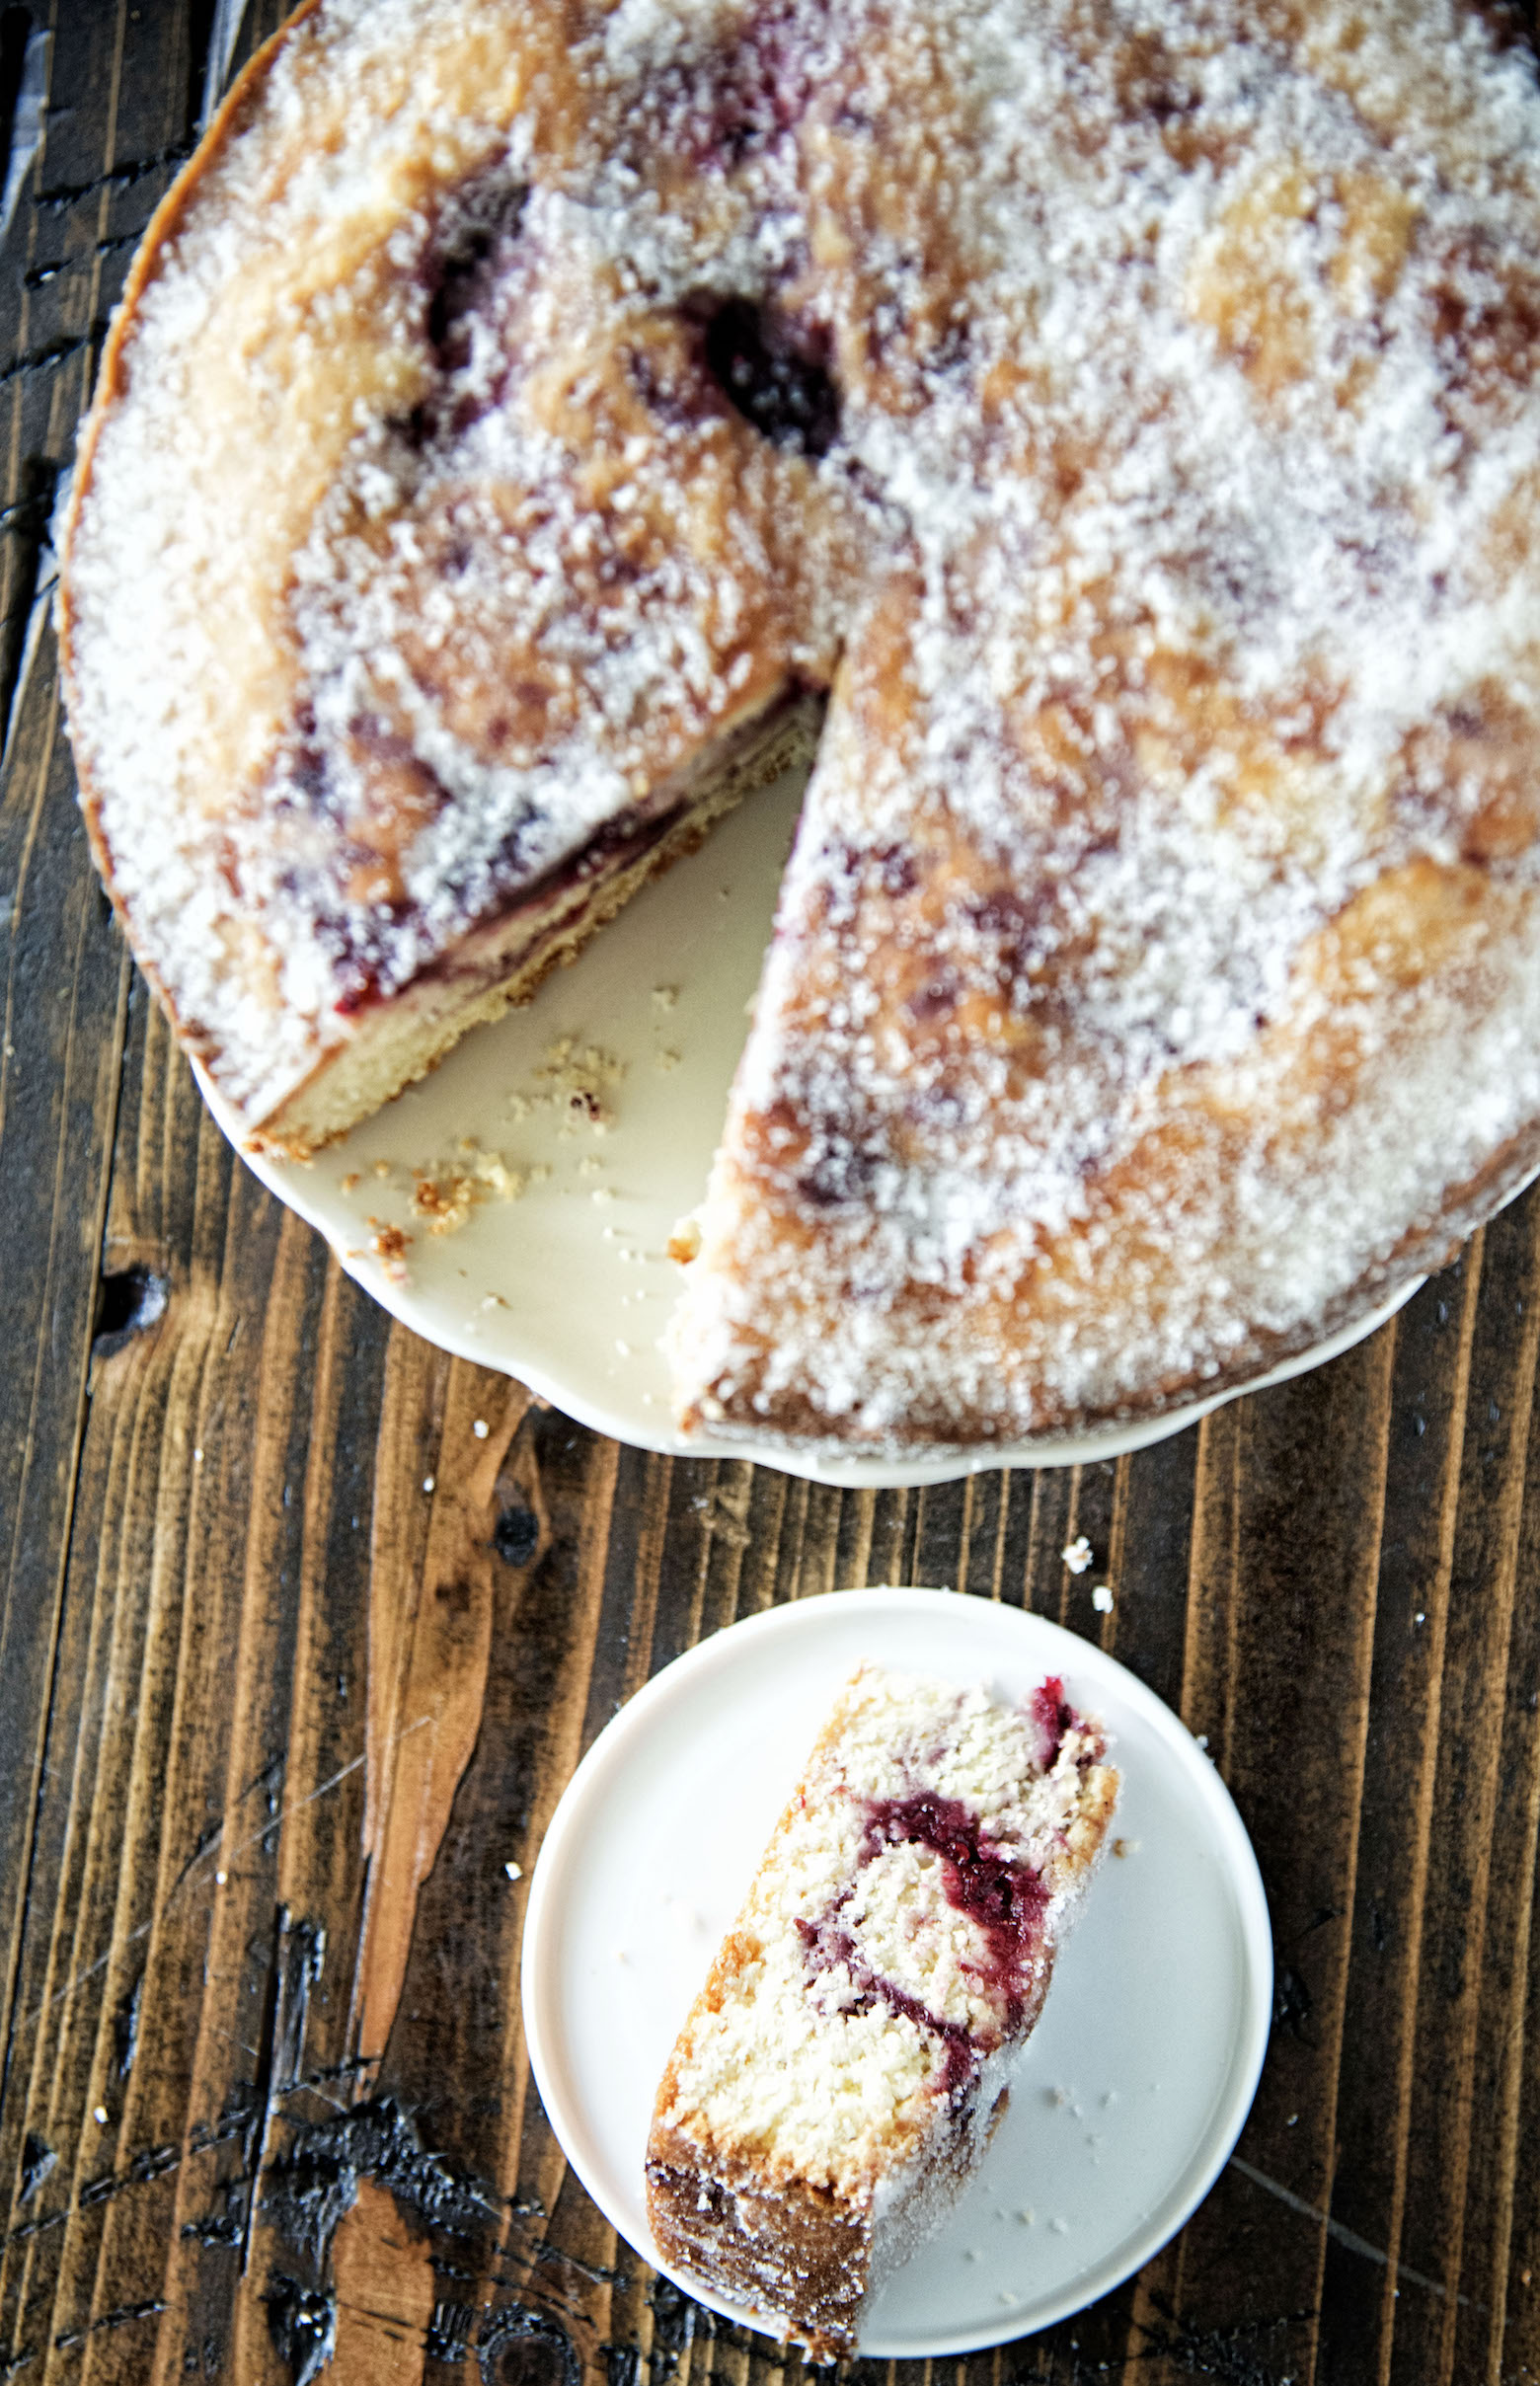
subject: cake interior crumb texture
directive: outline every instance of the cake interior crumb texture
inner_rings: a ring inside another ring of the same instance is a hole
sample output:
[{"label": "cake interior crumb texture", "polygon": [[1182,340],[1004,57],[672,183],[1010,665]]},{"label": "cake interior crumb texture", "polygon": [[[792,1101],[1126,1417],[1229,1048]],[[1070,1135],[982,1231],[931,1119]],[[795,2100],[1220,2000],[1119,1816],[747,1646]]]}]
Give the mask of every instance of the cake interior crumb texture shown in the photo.
[{"label": "cake interior crumb texture", "polygon": [[843,1689],[671,2054],[656,2099],[647,2157],[648,2213],[665,2260],[760,2314],[820,2358],[854,2351],[866,2299],[939,2222],[982,2156],[1045,1995],[1067,1914],[1098,1859],[1117,1793],[1101,1726],[1071,1709],[1058,1678],[1046,1679],[1022,1706],[864,1665]]}]

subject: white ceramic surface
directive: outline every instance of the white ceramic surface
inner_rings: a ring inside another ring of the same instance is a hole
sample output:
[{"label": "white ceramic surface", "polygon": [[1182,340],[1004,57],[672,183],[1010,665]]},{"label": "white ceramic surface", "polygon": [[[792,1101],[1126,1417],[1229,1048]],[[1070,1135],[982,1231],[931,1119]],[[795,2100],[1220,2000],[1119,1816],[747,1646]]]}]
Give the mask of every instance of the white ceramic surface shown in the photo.
[{"label": "white ceramic surface", "polygon": [[[531,2064],[549,2118],[583,2185],[622,2235],[657,2265],[645,2214],[644,2158],[653,2098],[670,2046],[839,1685],[863,1657],[1018,1697],[1058,1671],[1072,1700],[1105,1719],[1123,1782],[1115,1828],[1127,1853],[1106,1858],[1058,1963],[1047,2004],[984,2164],[947,2223],[875,2299],[861,2350],[880,2357],[949,2354],[1004,2343],[1078,2311],[1140,2267],[1189,2216],[1227,2159],[1254,2099],[1272,2002],[1270,1932],[1261,1881],[1242,1823],[1214,1768],[1173,1714],[1132,1675],[1094,1646],[1033,1614],[946,1591],[886,1588],[838,1593],[776,1609],[722,1632],[668,1666],[616,1716],[581,1763],[547,1831],[531,1887],[523,1948],[522,2012]],[[755,2321],[680,2273],[668,2274],[728,2318]]]},{"label": "white ceramic surface", "polygon": [[[700,1200],[721,1127],[801,801],[802,773],[754,796],[716,830],[703,850],[651,885],[525,1008],[470,1035],[436,1072],[307,1166],[248,1156],[259,1178],[329,1239],[346,1269],[395,1316],[435,1345],[513,1374],[579,1422],[641,1447],[674,1451],[666,1366],[656,1342],[681,1279],[664,1247],[676,1222]],[[831,1484],[862,1486],[942,1481],[981,1468],[1077,1462],[1128,1452],[1183,1428],[1230,1395],[1218,1395],[1129,1425],[936,1460],[886,1459],[696,1438],[693,1454],[746,1457]],[[520,1170],[549,1170],[513,1200],[488,1199],[457,1232],[434,1239],[411,1215],[414,1173],[460,1165],[466,1136]],[[603,1051],[621,1073],[602,1093],[610,1120],[591,1125],[542,1071],[564,1038]],[[1263,1379],[1277,1382],[1339,1352],[1371,1331],[1416,1289],[1410,1282],[1370,1317]],[[413,1233],[399,1263],[378,1256],[372,1219]],[[233,1142],[240,1132],[204,1080],[204,1097]]]}]

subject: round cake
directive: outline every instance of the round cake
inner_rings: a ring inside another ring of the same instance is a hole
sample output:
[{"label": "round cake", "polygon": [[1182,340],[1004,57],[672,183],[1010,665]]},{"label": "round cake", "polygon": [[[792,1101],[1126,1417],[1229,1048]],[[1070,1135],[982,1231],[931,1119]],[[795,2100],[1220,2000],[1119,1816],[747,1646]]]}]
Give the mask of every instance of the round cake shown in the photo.
[{"label": "round cake", "polygon": [[816,747],[777,927],[670,1336],[685,1431],[893,1450],[1006,1446],[1239,1383],[1352,1320],[1440,1257],[1540,1162],[1540,101],[1532,52],[1502,17],[1429,0],[312,0],[255,62],[152,225],[108,348],[65,528],[63,641],[71,729],[95,850],[135,951],[191,1048],[256,1140],[301,1155],[365,1116],[577,944],[756,782]]}]

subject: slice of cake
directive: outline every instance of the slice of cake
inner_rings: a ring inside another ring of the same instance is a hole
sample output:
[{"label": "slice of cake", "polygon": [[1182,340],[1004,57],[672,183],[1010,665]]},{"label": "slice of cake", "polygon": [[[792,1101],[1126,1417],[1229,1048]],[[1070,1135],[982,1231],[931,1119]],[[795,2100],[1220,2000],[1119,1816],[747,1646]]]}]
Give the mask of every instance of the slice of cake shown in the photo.
[{"label": "slice of cake", "polygon": [[979,2159],[1008,2099],[1010,2077],[1041,2009],[1067,1911],[1100,1855],[1117,1789],[1100,1725],[1073,1710],[1052,1676],[1018,1710],[944,1683],[862,1666],[841,1693],[674,2048],[658,2091],[647,2156],[649,2217],[664,2258],[773,2320],[818,2358],[853,2352],[866,2298],[939,2222]]}]

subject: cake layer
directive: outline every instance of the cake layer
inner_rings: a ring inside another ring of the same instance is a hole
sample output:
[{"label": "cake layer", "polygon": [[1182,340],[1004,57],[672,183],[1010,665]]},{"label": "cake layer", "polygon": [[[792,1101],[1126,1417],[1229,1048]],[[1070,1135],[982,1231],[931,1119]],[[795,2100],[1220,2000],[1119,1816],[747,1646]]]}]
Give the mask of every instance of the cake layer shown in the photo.
[{"label": "cake layer", "polygon": [[649,2214],[664,2256],[736,2299],[757,2307],[820,2355],[853,2350],[864,2298],[941,2216],[980,2156],[1008,2095],[1010,2075],[1040,2010],[1067,1911],[1099,1854],[1117,1789],[1099,1727],[1072,1712],[1052,1679],[1022,1709],[868,1666],[842,1692],[677,2043],[657,2096],[648,2157]]},{"label": "cake layer", "polygon": [[583,945],[651,877],[697,847],[715,821],[750,791],[808,759],[816,734],[816,706],[792,696],[721,742],[688,777],[686,789],[661,789],[660,800],[620,812],[579,851],[457,941],[392,998],[376,992],[338,1007],[338,1034],[322,1061],[252,1132],[251,1144],[302,1156],[337,1137],[428,1070],[465,1032],[528,998],[551,968],[573,962]]}]

